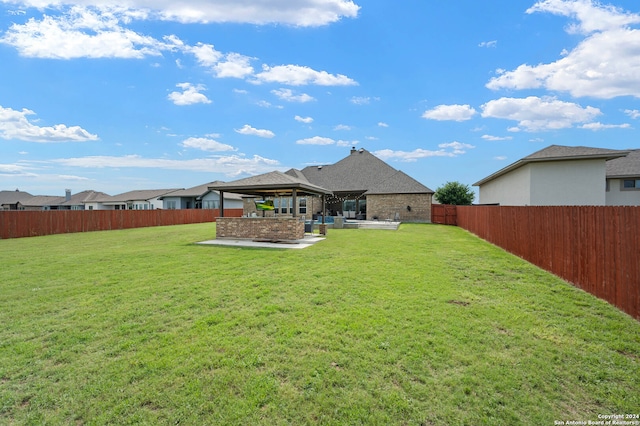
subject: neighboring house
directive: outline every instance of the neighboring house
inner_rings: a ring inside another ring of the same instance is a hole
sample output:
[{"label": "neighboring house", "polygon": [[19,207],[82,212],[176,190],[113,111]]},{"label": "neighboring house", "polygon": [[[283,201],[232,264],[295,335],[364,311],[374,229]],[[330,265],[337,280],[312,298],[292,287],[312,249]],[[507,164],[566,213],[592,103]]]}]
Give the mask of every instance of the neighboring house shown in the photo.
[{"label": "neighboring house", "polygon": [[627,156],[607,161],[606,168],[606,205],[623,205],[640,206],[640,149],[631,150]]},{"label": "neighboring house", "polygon": [[[332,165],[309,166],[299,171],[295,170],[286,173],[294,175],[303,176],[312,184],[333,191],[333,196],[328,198],[326,207],[329,213],[342,215],[348,218],[394,220],[420,222],[430,222],[432,198],[434,191],[402,172],[395,169],[366,150],[352,148],[349,156]],[[312,212],[316,213],[321,210],[317,200],[313,200]]]},{"label": "neighboring house", "polygon": [[57,206],[58,210],[99,210],[99,200],[110,196],[107,194],[91,190],[86,190],[73,195],[71,195],[71,190],[66,190],[65,200]]},{"label": "neighboring house", "polygon": [[94,200],[98,209],[107,210],[150,210],[163,208],[163,204],[160,198],[181,189],[158,189],[156,190],[136,190],[112,196],[101,197]]},{"label": "neighboring house", "polygon": [[0,210],[19,210],[19,205],[20,201],[23,201],[33,197],[32,195],[26,192],[20,191],[17,189],[14,191],[0,191]]},{"label": "neighboring house", "polygon": [[39,210],[58,210],[58,206],[65,201],[65,197],[55,196],[33,196],[29,198],[22,200],[18,203],[18,210],[36,211]]},{"label": "neighboring house", "polygon": [[[163,204],[163,209],[218,209],[220,205],[219,195],[218,191],[208,189],[208,187],[222,182],[218,181],[213,182],[186,189],[178,190],[167,195],[159,197]],[[232,193],[224,193],[224,202],[225,208],[234,209],[239,209],[243,208],[243,201],[241,195]]]},{"label": "neighboring house", "polygon": [[552,145],[521,159],[475,183],[474,186],[479,186],[479,204],[525,205],[606,205],[605,187],[607,172],[607,162],[627,155],[630,151],[594,148],[578,146],[577,147]]}]

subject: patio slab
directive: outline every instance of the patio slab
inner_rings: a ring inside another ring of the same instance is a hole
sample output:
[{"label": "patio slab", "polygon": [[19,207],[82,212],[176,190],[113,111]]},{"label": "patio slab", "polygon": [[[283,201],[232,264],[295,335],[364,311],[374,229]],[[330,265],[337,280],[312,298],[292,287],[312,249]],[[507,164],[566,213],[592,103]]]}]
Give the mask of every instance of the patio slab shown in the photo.
[{"label": "patio slab", "polygon": [[233,247],[271,248],[282,249],[303,249],[325,239],[325,236],[311,235],[305,235],[304,239],[294,240],[274,240],[262,239],[258,240],[225,238],[209,240],[196,243],[196,244],[209,245],[215,245]]}]

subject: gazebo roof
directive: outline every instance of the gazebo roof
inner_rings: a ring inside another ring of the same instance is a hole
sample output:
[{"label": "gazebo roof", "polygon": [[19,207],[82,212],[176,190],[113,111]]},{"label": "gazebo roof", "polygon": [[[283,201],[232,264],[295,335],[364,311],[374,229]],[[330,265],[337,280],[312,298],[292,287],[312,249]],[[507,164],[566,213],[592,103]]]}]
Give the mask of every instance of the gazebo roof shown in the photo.
[{"label": "gazebo roof", "polygon": [[234,181],[225,183],[216,183],[209,186],[209,190],[214,190],[226,192],[232,192],[263,197],[268,196],[276,196],[292,194],[294,189],[297,195],[331,195],[333,191],[311,184],[306,178],[297,176],[296,177],[277,171],[267,173]]}]

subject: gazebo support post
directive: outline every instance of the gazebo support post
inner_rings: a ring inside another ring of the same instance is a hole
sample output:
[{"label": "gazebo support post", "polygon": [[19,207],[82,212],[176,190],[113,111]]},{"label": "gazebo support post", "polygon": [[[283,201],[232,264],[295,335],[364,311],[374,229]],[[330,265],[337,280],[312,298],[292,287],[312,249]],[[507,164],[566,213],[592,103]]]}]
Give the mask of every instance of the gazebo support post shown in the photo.
[{"label": "gazebo support post", "polygon": [[220,217],[224,217],[224,193],[223,191],[219,191],[219,201]]},{"label": "gazebo support post", "polygon": [[292,191],[292,214],[294,218],[297,217],[297,192],[295,188]]}]

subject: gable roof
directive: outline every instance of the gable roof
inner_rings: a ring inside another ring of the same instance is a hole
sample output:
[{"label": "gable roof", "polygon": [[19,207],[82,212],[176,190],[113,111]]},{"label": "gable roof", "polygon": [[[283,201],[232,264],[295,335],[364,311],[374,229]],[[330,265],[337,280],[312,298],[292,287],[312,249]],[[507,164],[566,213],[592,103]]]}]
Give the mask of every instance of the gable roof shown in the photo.
[{"label": "gable roof", "polygon": [[407,175],[395,169],[365,149],[352,149],[350,155],[336,163],[331,165],[308,166],[301,170],[302,174],[313,184],[327,188],[335,192],[350,192],[389,193],[433,193],[433,191]]},{"label": "gable roof", "polygon": [[157,189],[155,190],[135,190],[112,196],[108,196],[103,198],[98,199],[97,201],[107,204],[116,203],[122,203],[132,201],[144,200],[146,201],[180,190],[178,189]]},{"label": "gable roof", "polygon": [[21,206],[30,207],[41,207],[55,205],[59,205],[65,201],[65,197],[57,196],[34,196],[24,199],[19,202]]},{"label": "gable roof", "polygon": [[249,177],[226,183],[220,183],[210,186],[209,189],[215,190],[228,191],[250,195],[256,195],[263,196],[271,194],[289,193],[294,189],[301,194],[305,193],[318,195],[327,194],[331,194],[331,191],[319,186],[312,184],[306,179],[298,177],[292,176],[279,171],[274,171],[263,174]]},{"label": "gable roof", "polygon": [[0,205],[4,205],[15,204],[20,201],[33,197],[32,195],[26,192],[21,191],[17,190],[13,191],[3,190],[0,193]]},{"label": "gable roof", "polygon": [[571,146],[551,145],[519,160],[473,184],[473,186],[479,186],[527,164],[535,162],[563,161],[572,160],[595,159],[611,160],[628,155],[630,151],[595,148],[580,146]]},{"label": "gable roof", "polygon": [[[209,193],[212,192],[217,192],[208,188],[212,185],[220,184],[225,182],[219,181],[215,181],[207,183],[196,186],[190,188],[177,190],[157,198],[162,199],[169,197],[190,197],[198,199],[201,199]],[[229,193],[225,193],[225,199],[234,199],[241,200],[242,198],[241,194]]]},{"label": "gable roof", "polygon": [[634,150],[630,150],[627,156],[610,160],[606,164],[606,178],[613,178],[640,177],[640,149],[636,149]]},{"label": "gable roof", "polygon": [[408,175],[401,171],[397,171],[397,172],[381,182],[374,183],[369,190],[365,193],[366,195],[379,194],[405,194],[428,193],[433,193],[435,192],[423,185]]},{"label": "gable roof", "polygon": [[75,194],[71,196],[70,200],[66,201],[66,197],[62,197],[63,202],[59,204],[64,206],[81,205],[85,203],[96,202],[99,200],[109,196],[108,194],[101,192],[90,190],[86,190]]}]

